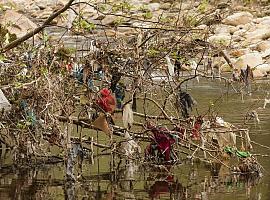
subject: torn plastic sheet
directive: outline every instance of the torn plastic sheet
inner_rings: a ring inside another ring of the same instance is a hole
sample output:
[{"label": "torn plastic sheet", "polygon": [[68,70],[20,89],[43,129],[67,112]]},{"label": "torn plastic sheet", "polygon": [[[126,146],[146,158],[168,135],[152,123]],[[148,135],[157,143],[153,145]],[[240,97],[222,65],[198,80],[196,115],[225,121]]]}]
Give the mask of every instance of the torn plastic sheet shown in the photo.
[{"label": "torn plastic sheet", "polygon": [[5,96],[1,89],[0,90],[0,110],[2,111],[4,108],[4,111],[9,111],[11,109],[11,105],[8,100]]},{"label": "torn plastic sheet", "polygon": [[37,119],[35,114],[33,110],[34,109],[29,108],[29,107],[26,101],[24,100],[23,99],[20,103],[20,105],[25,112],[25,114],[27,118],[27,119],[31,124],[32,126],[36,125]]},{"label": "torn plastic sheet", "polygon": [[81,144],[75,143],[77,144],[72,144],[72,147],[69,149],[66,167],[66,176],[67,180],[71,180],[75,181],[76,179],[74,172],[74,168],[77,162],[76,161],[77,156],[79,158],[80,158],[81,163],[83,159],[83,150]]}]

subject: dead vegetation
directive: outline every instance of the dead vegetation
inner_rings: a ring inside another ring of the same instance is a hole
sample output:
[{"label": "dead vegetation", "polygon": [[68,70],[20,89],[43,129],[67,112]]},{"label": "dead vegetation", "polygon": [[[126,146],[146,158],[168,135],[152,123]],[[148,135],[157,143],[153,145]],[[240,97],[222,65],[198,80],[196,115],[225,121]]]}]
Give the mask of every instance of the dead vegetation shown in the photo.
[{"label": "dead vegetation", "polygon": [[[17,40],[2,48],[1,76],[0,81],[1,89],[11,105],[11,110],[1,112],[0,120],[1,126],[1,143],[8,149],[12,151],[14,162],[21,163],[33,162],[51,158],[54,153],[50,151],[49,146],[57,145],[64,153],[60,159],[66,160],[67,178],[75,180],[73,167],[83,159],[83,151],[89,150],[91,158],[95,155],[94,146],[103,149],[111,154],[112,164],[112,170],[116,170],[117,164],[113,161],[116,156],[128,161],[137,160],[146,165],[176,165],[186,158],[190,160],[199,160],[206,163],[219,163],[225,166],[233,172],[262,174],[262,168],[253,155],[247,152],[253,150],[247,129],[235,126],[218,117],[214,112],[194,114],[191,110],[196,103],[182,85],[187,82],[196,78],[203,77],[214,79],[223,79],[230,87],[233,80],[215,71],[210,62],[205,62],[206,58],[211,59],[211,55],[221,54],[232,68],[233,67],[228,57],[220,46],[214,47],[207,42],[208,33],[195,28],[185,27],[181,29],[170,30],[166,27],[159,26],[152,29],[139,29],[135,37],[106,37],[107,42],[95,40],[89,48],[86,56],[79,57],[68,49],[61,47],[61,41],[57,44],[50,41],[44,41],[38,46],[33,46],[26,43],[16,46],[29,37]],[[107,133],[106,141],[102,143],[93,139],[93,132],[83,136],[79,128],[98,130],[100,134]],[[233,165],[228,165],[222,160],[236,158]],[[44,23],[38,30],[28,34],[32,36],[48,24]],[[105,95],[100,92],[105,88],[110,89],[109,93]],[[72,2],[59,11],[58,14],[68,8]],[[110,101],[106,98],[111,95],[114,100]],[[147,142],[146,150],[140,148]],[[76,126],[78,135],[74,134]],[[123,111],[123,121],[118,119],[122,116]],[[230,151],[224,150],[230,147]],[[54,17],[50,17],[48,22]]]}]

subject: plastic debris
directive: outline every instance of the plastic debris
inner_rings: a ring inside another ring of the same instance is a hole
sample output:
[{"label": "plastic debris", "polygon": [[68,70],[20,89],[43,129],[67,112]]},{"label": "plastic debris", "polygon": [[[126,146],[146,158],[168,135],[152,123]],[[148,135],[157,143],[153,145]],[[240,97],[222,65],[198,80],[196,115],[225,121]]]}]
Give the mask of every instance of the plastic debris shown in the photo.
[{"label": "plastic debris", "polygon": [[7,98],[5,96],[1,89],[0,90],[0,111],[5,110],[3,111],[7,111],[11,110],[11,105]]},{"label": "plastic debris", "polygon": [[129,157],[133,155],[135,154],[133,153],[139,152],[137,153],[141,153],[141,149],[139,145],[134,141],[128,132],[129,131],[125,131],[125,137],[126,141],[122,144],[124,150],[124,154]]},{"label": "plastic debris", "polygon": [[133,115],[132,106],[132,102],[129,102],[131,103],[126,103],[128,104],[124,105],[123,110],[123,122],[124,128],[129,129],[130,129],[133,123]]},{"label": "plastic debris", "polygon": [[77,79],[79,83],[83,83],[83,67],[80,65],[76,63],[74,63],[73,68],[73,74],[74,78],[75,78]]},{"label": "plastic debris", "polygon": [[172,79],[175,73],[174,70],[175,67],[172,63],[168,55],[165,56],[165,58],[167,63],[169,78],[169,80],[173,80]]},{"label": "plastic debris", "polygon": [[224,150],[225,152],[230,155],[235,155],[240,158],[246,158],[251,156],[250,152],[240,151],[231,147],[227,146],[224,148]]},{"label": "plastic debris", "polygon": [[106,112],[113,113],[116,107],[116,103],[115,99],[112,95],[109,89],[105,88],[103,88],[100,92],[101,97],[99,99],[98,98],[96,102],[100,107],[101,108]]},{"label": "plastic debris", "polygon": [[112,92],[115,92],[117,84],[120,80],[122,75],[118,70],[118,68],[113,68],[112,71],[112,76],[110,90],[111,88]]},{"label": "plastic debris", "polygon": [[270,99],[265,98],[263,108],[264,110],[266,107],[266,105],[270,103]]},{"label": "plastic debris", "polygon": [[192,106],[196,104],[195,100],[191,97],[191,95],[186,92],[182,91],[180,91],[178,95],[178,102],[179,106],[181,109],[182,114],[184,118],[188,118],[189,116],[189,112],[192,111]]},{"label": "plastic debris", "polygon": [[109,125],[107,121],[106,115],[102,114],[91,124],[94,126],[94,127],[104,132],[108,135],[111,135],[111,131]]},{"label": "plastic debris", "polygon": [[171,135],[169,130],[163,127],[159,127],[154,125],[150,123],[147,123],[147,128],[150,129],[154,136],[153,142],[149,145],[147,147],[145,153],[146,151],[146,156],[154,156],[156,155],[155,151],[157,150],[157,154],[159,158],[164,159],[164,161],[170,161],[172,156],[171,154],[172,152],[172,145],[176,142],[174,138]]},{"label": "plastic debris", "polygon": [[22,100],[20,104],[21,108],[25,111],[26,119],[27,117],[27,122],[30,122],[30,125],[34,126],[34,124],[35,126],[37,121],[36,116],[34,112],[33,109],[29,108],[29,107],[26,101],[24,100]]},{"label": "plastic debris", "polygon": [[202,116],[201,118],[200,116],[196,118],[194,124],[194,126],[192,130],[192,139],[196,140],[200,140],[200,133],[201,127],[203,123],[203,121]]},{"label": "plastic debris", "polygon": [[115,92],[114,91],[117,103],[117,108],[120,109],[122,108],[124,97],[125,99],[125,87],[123,83],[119,83],[116,85]]}]

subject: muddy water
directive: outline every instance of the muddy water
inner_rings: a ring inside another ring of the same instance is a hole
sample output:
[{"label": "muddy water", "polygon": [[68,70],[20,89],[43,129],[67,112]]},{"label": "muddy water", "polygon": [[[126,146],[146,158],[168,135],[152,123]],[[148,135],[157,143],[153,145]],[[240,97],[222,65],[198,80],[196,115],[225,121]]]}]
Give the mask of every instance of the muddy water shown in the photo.
[{"label": "muddy water", "polygon": [[[86,158],[83,163],[82,167],[83,171],[82,175],[77,182],[65,182],[64,164],[60,163],[51,165],[45,164],[41,164],[37,166],[20,168],[12,166],[10,157],[4,158],[2,156],[0,172],[0,199],[57,199],[152,199],[158,198],[163,199],[200,199],[204,200],[209,199],[229,200],[233,199],[242,200],[248,199],[257,200],[270,200],[270,177],[269,170],[270,166],[269,157],[257,157],[265,170],[262,178],[246,177],[228,175],[226,168],[221,167],[219,170],[214,171],[208,166],[202,163],[194,163],[186,162],[183,155],[181,164],[170,168],[152,168],[144,167],[135,162],[124,163],[120,164],[119,170],[111,172],[111,168],[112,164],[110,155],[106,155],[106,153],[96,149],[96,151],[93,164],[91,159]],[[205,113],[208,109],[210,104],[214,103],[213,107],[225,120],[238,125],[242,125],[246,112],[252,109],[257,109],[261,121],[259,125],[254,125],[252,120],[245,126],[250,129],[250,133],[251,139],[261,144],[270,146],[270,104],[264,109],[259,109],[263,104],[263,99],[267,90],[269,90],[269,85],[264,83],[262,84],[253,85],[254,92],[252,96],[244,96],[244,102],[239,96],[219,82],[202,81],[201,83],[191,82],[188,86],[190,92],[198,102],[197,111],[201,114]],[[255,154],[270,154],[270,150],[253,144]],[[106,143],[109,139],[101,133],[97,136],[100,143]],[[83,134],[96,138],[98,133],[84,130]],[[78,174],[78,169],[76,169],[76,174]],[[116,165],[118,164],[115,158]]]}]

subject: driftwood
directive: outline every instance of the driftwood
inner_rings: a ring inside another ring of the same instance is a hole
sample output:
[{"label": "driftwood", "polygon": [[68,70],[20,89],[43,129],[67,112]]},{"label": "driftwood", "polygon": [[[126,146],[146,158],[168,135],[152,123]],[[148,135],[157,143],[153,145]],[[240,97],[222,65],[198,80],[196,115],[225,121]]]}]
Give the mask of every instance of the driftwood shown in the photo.
[{"label": "driftwood", "polygon": [[221,52],[220,50],[220,53],[226,61],[231,68],[234,69],[235,68],[231,60],[227,54],[223,49]]}]

